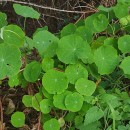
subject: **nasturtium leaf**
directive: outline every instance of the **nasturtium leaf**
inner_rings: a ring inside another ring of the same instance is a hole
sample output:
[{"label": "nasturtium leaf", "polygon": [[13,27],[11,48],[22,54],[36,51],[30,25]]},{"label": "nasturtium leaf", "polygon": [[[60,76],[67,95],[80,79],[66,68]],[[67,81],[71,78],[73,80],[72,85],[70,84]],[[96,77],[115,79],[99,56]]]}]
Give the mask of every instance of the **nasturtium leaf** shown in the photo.
[{"label": "nasturtium leaf", "polygon": [[94,27],[93,22],[95,18],[99,15],[99,13],[96,13],[92,14],[92,15],[87,17],[85,20],[85,24],[86,28],[90,28],[92,33],[96,33],[97,31]]},{"label": "nasturtium leaf", "polygon": [[46,72],[49,70],[54,68],[54,60],[50,58],[44,58],[42,61],[42,69]]},{"label": "nasturtium leaf", "polygon": [[20,27],[16,25],[7,25],[9,26],[5,26],[3,30],[3,38],[4,42],[9,44],[14,45],[18,47],[22,47],[24,43],[25,38],[25,34],[24,33]]},{"label": "nasturtium leaf", "polygon": [[47,30],[48,32],[48,26],[45,26],[41,28],[37,28],[33,35],[33,36],[40,31]]},{"label": "nasturtium leaf", "polygon": [[5,44],[5,43],[1,44],[0,45],[0,79],[2,79],[6,77],[6,76],[10,76],[8,77],[16,75],[19,71],[21,66],[21,53],[19,49],[17,47]]},{"label": "nasturtium leaf", "polygon": [[94,28],[95,28],[97,32],[101,32],[105,30],[107,27],[109,23],[107,18],[104,14],[100,14],[96,17],[95,18],[93,22]]},{"label": "nasturtium leaf", "polygon": [[130,56],[126,57],[125,57],[121,63],[120,66],[121,70],[122,68],[124,72],[124,74],[130,75]]},{"label": "nasturtium leaf", "polygon": [[75,34],[73,34],[71,35],[65,36],[61,38],[58,44],[57,55],[59,60],[67,64],[74,64],[78,62],[78,59],[85,60],[89,62],[92,62],[92,54],[91,49],[88,43],[85,41],[79,36]]},{"label": "nasturtium leaf", "polygon": [[100,5],[98,8],[98,10],[102,11],[109,12],[112,10],[112,7],[108,7],[110,8],[106,7],[102,6],[104,5]]},{"label": "nasturtium leaf", "polygon": [[4,13],[0,12],[0,28],[1,28],[7,25],[7,15]]},{"label": "nasturtium leaf", "polygon": [[57,46],[59,39],[54,35],[48,31],[46,30],[42,30],[44,31],[40,31],[36,33],[33,37],[33,40],[35,43],[34,47],[37,49],[42,57],[52,57],[54,56],[56,52]]},{"label": "nasturtium leaf", "polygon": [[65,99],[67,95],[71,93],[70,91],[65,91],[64,93],[55,95],[53,97],[53,102],[54,106],[58,108],[63,110],[67,110],[66,106],[65,105]]},{"label": "nasturtium leaf", "polygon": [[30,95],[24,95],[22,99],[23,104],[27,107],[32,107],[32,97],[34,96]]},{"label": "nasturtium leaf", "polygon": [[40,93],[36,93],[32,98],[32,106],[35,110],[40,111],[40,103],[42,100],[42,95]]},{"label": "nasturtium leaf", "polygon": [[34,81],[38,80],[38,78],[41,72],[41,64],[39,62],[35,61],[34,61],[30,63],[26,65],[26,66],[23,73],[26,80],[30,82],[36,82]]},{"label": "nasturtium leaf", "polygon": [[65,74],[62,72],[55,70],[50,70],[46,72],[43,77],[42,82],[42,83],[44,87],[47,91],[48,93],[53,94],[60,94],[64,92],[65,90],[66,88],[67,90],[68,84],[68,80]]},{"label": "nasturtium leaf", "polygon": [[96,88],[96,85],[93,81],[85,79],[86,78],[81,78],[79,79],[78,79],[75,85],[75,88],[77,91],[78,92],[82,95],[89,96],[91,96],[94,92]]},{"label": "nasturtium leaf", "polygon": [[65,71],[65,73],[68,79],[71,84],[75,84],[76,81],[80,78],[88,78],[88,73],[87,69],[80,64],[75,64],[73,65],[68,65]]},{"label": "nasturtium leaf", "polygon": [[112,46],[106,45],[104,45],[100,47],[94,52],[94,59],[96,66],[97,64],[98,70],[98,71],[101,75],[108,74],[113,73],[111,72],[115,69],[119,62],[119,60],[116,49],[115,50]]},{"label": "nasturtium leaf", "polygon": [[118,47],[121,51],[123,53],[129,53],[130,51],[130,35],[125,35],[121,37],[118,39]]},{"label": "nasturtium leaf", "polygon": [[19,85],[19,82],[18,75],[14,75],[14,76],[9,77],[8,83],[10,87],[14,87]]},{"label": "nasturtium leaf", "polygon": [[22,112],[17,112],[19,111],[15,112],[16,113],[12,114],[11,119],[11,124],[15,127],[17,128],[21,127],[25,125],[25,114]]},{"label": "nasturtium leaf", "polygon": [[66,96],[65,101],[65,105],[68,110],[73,112],[77,112],[78,111],[82,108],[84,98],[83,100],[83,96],[76,92],[73,93],[71,93]]},{"label": "nasturtium leaf", "polygon": [[40,109],[42,113],[47,114],[50,112],[53,105],[52,100],[48,99],[43,99],[40,103]]},{"label": "nasturtium leaf", "polygon": [[61,30],[60,34],[61,32],[61,37],[66,36],[72,34],[74,34],[76,30],[76,26],[73,24],[71,23],[67,25]]},{"label": "nasturtium leaf", "polygon": [[119,3],[114,7],[113,8],[114,12],[117,18],[121,18],[129,15],[129,5],[125,3]]},{"label": "nasturtium leaf", "polygon": [[43,128],[45,130],[53,130],[51,129],[56,130],[60,130],[60,125],[57,119],[53,118],[49,120],[44,123]]},{"label": "nasturtium leaf", "polygon": [[87,125],[94,122],[99,120],[100,119],[104,116],[104,112],[99,108],[96,106],[94,106],[90,108],[87,112],[85,118],[84,125]]},{"label": "nasturtium leaf", "polygon": [[15,11],[17,14],[22,16],[26,18],[30,18],[39,19],[40,15],[38,12],[31,7],[27,6],[25,6],[18,4],[13,4],[13,7]]},{"label": "nasturtium leaf", "polygon": [[84,26],[81,26],[76,29],[76,34],[77,34],[83,38],[85,41],[86,39],[89,44],[92,40],[92,37],[93,35],[89,28],[88,28]]}]

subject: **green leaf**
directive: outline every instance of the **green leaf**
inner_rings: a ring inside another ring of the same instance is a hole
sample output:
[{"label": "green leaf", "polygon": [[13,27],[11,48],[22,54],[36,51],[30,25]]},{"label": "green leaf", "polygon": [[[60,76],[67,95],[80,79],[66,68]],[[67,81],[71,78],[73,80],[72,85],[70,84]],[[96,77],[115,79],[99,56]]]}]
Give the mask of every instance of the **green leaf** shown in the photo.
[{"label": "green leaf", "polygon": [[105,7],[102,5],[101,4],[98,8],[98,10],[102,11],[109,12],[112,10],[112,7],[108,8],[109,7]]},{"label": "green leaf", "polygon": [[27,46],[29,49],[33,49],[35,44],[35,42],[30,38],[26,36],[25,39]]},{"label": "green leaf", "polygon": [[12,114],[11,119],[11,124],[15,127],[17,128],[20,127],[24,126],[25,122],[25,116],[23,112],[17,112],[19,111],[15,112],[16,113]]},{"label": "green leaf", "polygon": [[19,85],[19,82],[18,75],[14,75],[14,76],[9,77],[9,79],[8,83],[10,87],[14,87]]},{"label": "green leaf", "polygon": [[42,97],[40,93],[36,93],[32,98],[32,105],[35,110],[40,111],[40,102],[42,101]]},{"label": "green leaf", "polygon": [[22,99],[23,104],[27,107],[32,107],[32,97],[34,96],[30,95],[24,95]]},{"label": "green leaf", "polygon": [[76,30],[76,26],[73,24],[71,23],[67,25],[61,30],[60,34],[61,32],[61,37],[66,36],[72,34],[74,34]]},{"label": "green leaf", "polygon": [[114,7],[113,8],[114,12],[117,18],[121,18],[126,16],[129,15],[129,5],[125,3],[119,3]]},{"label": "green leaf", "polygon": [[84,125],[87,125],[96,121],[97,121],[104,116],[104,112],[99,108],[96,106],[94,106],[90,108],[87,112],[85,118]]},{"label": "green leaf", "polygon": [[71,65],[67,66],[66,71],[65,69],[65,73],[68,79],[71,84],[75,84],[76,81],[80,78],[88,78],[88,72],[86,68],[85,68],[80,64],[73,64],[75,65]]},{"label": "green leaf", "polygon": [[49,120],[44,123],[43,128],[45,130],[52,130],[50,129],[56,130],[60,130],[60,125],[58,121],[59,120],[57,120],[54,118],[53,118]]},{"label": "green leaf", "polygon": [[51,107],[53,106],[52,100],[48,99],[43,99],[40,103],[40,108],[42,113],[47,114],[51,111]]},{"label": "green leaf", "polygon": [[101,75],[113,73],[111,72],[115,69],[119,62],[119,60],[116,49],[115,49],[111,46],[104,45],[100,47],[94,52],[94,59],[96,66],[97,64],[98,70],[98,71]]},{"label": "green leaf", "polygon": [[86,28],[85,26],[81,26],[76,29],[76,34],[77,34],[83,38],[85,41],[86,39],[89,44],[92,40],[92,37],[93,35],[89,28]]},{"label": "green leaf", "polygon": [[64,116],[65,121],[70,122],[72,122],[74,119],[76,115],[76,113],[74,112],[68,112],[65,116],[65,118]]},{"label": "green leaf", "polygon": [[46,72],[49,70],[54,68],[54,60],[49,58],[44,58],[42,61],[42,69]]},{"label": "green leaf", "polygon": [[91,49],[88,43],[85,41],[79,36],[75,34],[71,35],[69,35],[62,38],[60,40],[58,44],[57,55],[59,60],[67,64],[74,64],[78,62],[78,59],[85,60],[89,62],[92,62],[92,54]]},{"label": "green leaf", "polygon": [[81,115],[77,115],[74,120],[75,125],[76,127],[82,124],[83,120],[83,116]]},{"label": "green leaf", "polygon": [[45,89],[46,88],[42,87],[42,92],[45,97],[49,99],[52,99],[53,97],[53,95],[48,93]]},{"label": "green leaf", "polygon": [[17,46],[18,47],[22,47],[24,43],[25,38],[25,34],[24,33],[20,27],[16,25],[7,25],[9,26],[5,26],[3,30],[3,39],[5,43]]},{"label": "green leaf", "polygon": [[4,13],[0,12],[0,28],[1,28],[7,25],[7,15]]},{"label": "green leaf", "polygon": [[22,16],[26,18],[30,18],[39,19],[40,15],[37,11],[32,8],[28,6],[23,6],[19,4],[13,4],[13,7],[15,11],[17,14]]},{"label": "green leaf", "polygon": [[86,78],[81,78],[79,79],[78,79],[75,85],[75,88],[77,91],[78,92],[82,95],[89,96],[91,96],[94,92],[96,89],[96,85],[93,81],[85,79]]},{"label": "green leaf", "polygon": [[125,74],[126,74],[130,75],[130,56],[126,57],[122,60],[122,61],[120,65],[120,68],[123,69],[124,73]]},{"label": "green leaf", "polygon": [[30,63],[26,65],[26,66],[23,73],[26,80],[30,82],[36,82],[34,81],[38,80],[38,78],[41,72],[41,64],[36,61],[34,61]]},{"label": "green leaf", "polygon": [[41,56],[46,57],[53,57],[55,55],[57,47],[57,44],[59,40],[56,36],[46,30],[41,31],[37,32],[33,37],[33,41],[35,42],[34,48],[35,46],[36,50],[37,48]]},{"label": "green leaf", "polygon": [[8,77],[16,75],[19,71],[21,66],[21,54],[19,49],[14,46],[6,45],[8,44],[2,43],[4,44],[0,44],[0,79],[2,79],[6,77],[6,76],[10,76]]},{"label": "green leaf", "polygon": [[82,107],[83,103],[83,98],[79,93],[75,92],[74,93],[68,94],[65,99],[65,104],[66,108],[70,111],[75,112],[79,111]]},{"label": "green leaf", "polygon": [[99,15],[99,13],[96,13],[92,14],[92,15],[87,17],[85,20],[85,26],[86,28],[90,28],[92,30],[89,30],[93,33],[96,33],[97,31],[94,27],[93,22],[95,18]]},{"label": "green leaf", "polygon": [[53,96],[53,102],[54,106],[58,108],[63,110],[67,110],[66,106],[65,105],[65,99],[67,95],[71,93],[70,91],[65,91],[64,93],[56,95]]},{"label": "green leaf", "polygon": [[107,27],[109,23],[107,17],[105,15],[101,14],[100,14],[96,17],[95,18],[93,22],[94,28],[95,28],[97,32],[101,32],[104,31]]},{"label": "green leaf", "polygon": [[42,81],[42,83],[44,87],[47,91],[48,93],[53,94],[57,94],[55,93],[59,94],[63,93],[65,90],[66,88],[67,90],[68,85],[68,81],[66,75],[62,72],[55,70],[48,70],[50,71],[46,71],[48,72],[44,74]]},{"label": "green leaf", "polygon": [[130,43],[129,45],[130,41],[130,35],[125,35],[121,37],[118,39],[118,47],[121,51],[123,53],[129,53],[130,51]]}]

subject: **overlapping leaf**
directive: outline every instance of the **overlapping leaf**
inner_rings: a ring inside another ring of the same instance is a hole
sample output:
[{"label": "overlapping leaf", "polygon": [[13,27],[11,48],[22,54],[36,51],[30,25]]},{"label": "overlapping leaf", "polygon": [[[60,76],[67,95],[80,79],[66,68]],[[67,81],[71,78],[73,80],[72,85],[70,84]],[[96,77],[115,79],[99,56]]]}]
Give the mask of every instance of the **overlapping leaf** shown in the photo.
[{"label": "overlapping leaf", "polygon": [[21,66],[21,53],[19,49],[17,47],[8,45],[3,43],[4,44],[0,44],[0,79],[2,79],[6,77],[7,76],[12,76],[16,75],[19,71]]},{"label": "overlapping leaf", "polygon": [[68,80],[65,74],[62,72],[55,70],[48,70],[50,71],[46,71],[48,72],[44,74],[42,81],[42,83],[44,87],[47,91],[48,93],[53,94],[57,94],[55,93],[59,94],[63,93],[65,90],[66,88],[67,90],[68,84]]}]

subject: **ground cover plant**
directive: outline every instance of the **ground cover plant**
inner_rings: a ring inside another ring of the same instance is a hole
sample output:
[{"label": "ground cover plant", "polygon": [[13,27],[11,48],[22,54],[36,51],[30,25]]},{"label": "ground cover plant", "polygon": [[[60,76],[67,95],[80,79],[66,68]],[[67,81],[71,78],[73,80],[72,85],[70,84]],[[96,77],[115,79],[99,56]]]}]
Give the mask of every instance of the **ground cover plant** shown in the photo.
[{"label": "ground cover plant", "polygon": [[[47,27],[38,28],[31,37],[27,36],[19,26],[12,24],[8,24],[7,20],[7,16],[4,12],[0,12],[0,26],[1,30],[0,35],[0,79],[2,83],[7,78],[8,84],[11,88],[20,86],[24,89],[32,84],[38,88],[37,92],[23,96],[22,101],[25,107],[31,108],[40,113],[40,117],[41,129],[48,130],[91,130],[130,130],[130,100],[129,96],[130,62],[130,37],[129,33],[130,27],[130,18],[129,11],[130,2],[127,0],[118,0],[116,5],[108,8],[101,6],[97,7],[99,11],[89,16],[84,20],[81,20],[75,24],[71,23],[66,26],[57,34],[53,34],[49,32]],[[14,11],[19,15],[26,19],[30,18],[39,19],[40,15],[38,12],[31,7],[18,4],[13,4]],[[26,125],[27,116],[25,112],[15,110],[12,114],[10,121],[13,127],[17,129]],[[37,56],[32,59],[28,56],[33,54],[33,51],[37,52]]]}]

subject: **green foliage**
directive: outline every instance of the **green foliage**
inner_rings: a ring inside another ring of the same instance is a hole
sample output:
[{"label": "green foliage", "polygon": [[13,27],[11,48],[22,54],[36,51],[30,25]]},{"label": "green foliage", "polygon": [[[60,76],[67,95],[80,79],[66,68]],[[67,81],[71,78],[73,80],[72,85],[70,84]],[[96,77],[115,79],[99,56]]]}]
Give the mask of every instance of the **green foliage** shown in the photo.
[{"label": "green foliage", "polygon": [[17,14],[22,16],[26,18],[29,18],[27,17],[32,18],[39,19],[40,15],[39,13],[32,8],[27,6],[23,6],[19,4],[13,4],[13,7],[15,11]]},{"label": "green foliage", "polygon": [[11,119],[11,124],[15,127],[17,128],[20,127],[24,126],[25,122],[25,116],[23,112],[14,112],[16,113],[12,114]]},{"label": "green foliage", "polygon": [[44,130],[52,130],[50,129],[56,130],[60,130],[60,125],[58,121],[55,119],[54,118],[50,119],[50,120],[45,122],[43,126]]},{"label": "green foliage", "polygon": [[[62,129],[73,130],[77,129],[80,130],[111,130],[109,129],[118,130],[125,130],[130,128],[130,116],[129,111],[130,103],[129,96],[127,91],[129,86],[130,72],[130,47],[129,43],[130,39],[130,34],[129,30],[130,22],[129,8],[130,4],[129,0],[118,0],[116,6],[108,8],[99,5],[99,11],[89,16],[84,20],[82,20],[75,24],[71,23],[67,25],[57,34],[50,33],[47,26],[36,29],[32,37],[28,37],[19,26],[12,24],[8,24],[6,14],[0,12],[0,82],[3,83],[4,79],[9,79],[7,84],[11,87],[15,87],[20,86],[24,88],[33,86],[35,90],[31,95],[24,95],[22,99],[24,106],[32,108],[41,113],[41,121],[44,130],[52,130],[50,129],[58,130]],[[13,6],[16,13],[26,18],[30,18],[39,19],[40,14],[31,7],[14,4]],[[17,112],[12,115],[11,120],[12,125],[17,128],[19,127],[23,127],[25,123],[25,115],[21,112]]]}]

